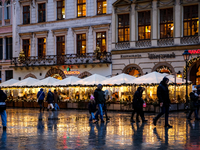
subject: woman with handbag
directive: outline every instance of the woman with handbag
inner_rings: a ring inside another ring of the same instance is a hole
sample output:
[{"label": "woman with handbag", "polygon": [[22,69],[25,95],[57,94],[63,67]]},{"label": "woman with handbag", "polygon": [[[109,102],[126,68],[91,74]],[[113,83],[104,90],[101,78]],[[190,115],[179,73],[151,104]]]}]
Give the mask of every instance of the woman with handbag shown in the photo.
[{"label": "woman with handbag", "polygon": [[142,98],[142,94],[144,90],[144,88],[142,87],[138,87],[137,90],[134,95],[133,100],[132,107],[133,109],[132,113],[130,122],[131,121],[133,124],[135,121],[133,119],[135,112],[137,113],[136,120],[137,122],[141,122],[139,120],[139,114],[142,120],[142,122],[146,122],[148,120],[145,120],[144,115],[143,108],[143,104],[144,102]]}]

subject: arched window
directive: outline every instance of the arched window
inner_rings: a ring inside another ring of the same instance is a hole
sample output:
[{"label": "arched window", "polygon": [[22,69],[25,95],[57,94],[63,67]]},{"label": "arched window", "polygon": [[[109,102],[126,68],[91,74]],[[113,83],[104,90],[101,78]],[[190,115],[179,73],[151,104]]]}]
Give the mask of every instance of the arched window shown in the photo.
[{"label": "arched window", "polygon": [[138,77],[142,75],[142,73],[143,75],[142,70],[138,65],[134,64],[130,64],[126,66],[122,71],[124,73],[131,75],[135,77]]},{"label": "arched window", "polygon": [[160,73],[164,73],[171,74],[172,72],[170,68],[166,66],[161,66],[155,70]]},{"label": "arched window", "polygon": [[11,9],[10,0],[7,0],[4,4],[4,9],[5,7],[4,12],[4,17],[6,20],[11,19]]}]

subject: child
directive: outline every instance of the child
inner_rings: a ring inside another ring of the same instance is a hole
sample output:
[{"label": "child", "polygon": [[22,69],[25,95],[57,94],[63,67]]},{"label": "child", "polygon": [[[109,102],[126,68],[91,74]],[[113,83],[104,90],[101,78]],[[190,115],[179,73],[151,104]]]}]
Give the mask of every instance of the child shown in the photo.
[{"label": "child", "polygon": [[197,93],[196,94],[194,90],[193,92],[190,93],[190,109],[191,109],[187,118],[188,120],[192,120],[191,117],[191,116],[194,111],[195,115],[195,120],[199,120],[197,111],[198,103],[198,97],[199,97]]},{"label": "child", "polygon": [[89,123],[90,122],[94,121],[95,124],[97,121],[95,118],[94,114],[96,111],[96,104],[94,100],[94,97],[91,93],[90,101],[88,106],[89,112],[91,115],[89,119]]}]

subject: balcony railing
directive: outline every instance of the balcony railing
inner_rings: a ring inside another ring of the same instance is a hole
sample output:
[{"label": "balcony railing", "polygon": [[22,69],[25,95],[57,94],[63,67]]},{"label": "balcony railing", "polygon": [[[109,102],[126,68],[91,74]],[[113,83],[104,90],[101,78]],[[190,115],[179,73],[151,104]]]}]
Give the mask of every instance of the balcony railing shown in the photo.
[{"label": "balcony railing", "polygon": [[157,40],[157,45],[160,46],[170,46],[174,45],[174,38],[169,38],[165,39],[161,39]]},{"label": "balcony railing", "polygon": [[199,36],[192,36],[188,37],[182,37],[181,40],[181,44],[188,44],[186,45],[191,44],[196,44],[200,43]]},{"label": "balcony railing", "polygon": [[121,43],[116,43],[115,46],[116,49],[120,50],[125,49],[129,49],[130,47],[130,42],[119,42]]},{"label": "balcony railing", "polygon": [[71,65],[75,64],[79,65],[83,64],[87,64],[106,63],[110,63],[112,62],[111,53],[109,52],[105,52],[107,53],[88,53],[80,55],[76,54],[68,54],[60,56],[54,55],[48,55],[44,57],[32,56],[28,57],[23,60],[19,60],[18,57],[13,58],[11,62],[11,64],[16,65],[14,66],[18,67],[41,66],[45,66],[64,65]]},{"label": "balcony railing", "polygon": [[136,41],[136,47],[151,47],[151,40],[143,40],[141,41]]}]

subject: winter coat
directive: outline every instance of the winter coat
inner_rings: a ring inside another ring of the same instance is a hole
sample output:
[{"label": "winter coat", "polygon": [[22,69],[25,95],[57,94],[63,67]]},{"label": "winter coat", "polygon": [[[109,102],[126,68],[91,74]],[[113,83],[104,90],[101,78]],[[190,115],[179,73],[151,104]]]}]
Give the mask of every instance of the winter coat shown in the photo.
[{"label": "winter coat", "polygon": [[59,97],[57,92],[54,92],[54,103],[58,103],[59,101]]},{"label": "winter coat", "polygon": [[169,92],[167,84],[165,84],[165,81],[161,81],[157,89],[157,96],[159,100],[160,103],[163,103],[163,106],[169,106],[170,105]]},{"label": "winter coat", "polygon": [[138,88],[133,97],[133,101],[132,106],[133,109],[142,109],[143,105],[143,101],[144,102],[142,98],[142,94],[141,91],[142,87],[138,87]]},{"label": "winter coat", "polygon": [[95,100],[96,104],[104,104],[105,102],[105,98],[104,91],[102,91],[102,90],[97,88],[94,93]]},{"label": "winter coat", "polygon": [[93,102],[89,102],[88,107],[89,112],[90,114],[96,112],[96,106],[95,102],[91,103]]},{"label": "winter coat", "polygon": [[[45,92],[44,94],[43,89],[41,89],[37,94],[37,98],[40,98],[37,100],[42,100],[43,101],[45,97]],[[42,94],[41,95],[41,93],[42,93]]]},{"label": "winter coat", "polygon": [[194,94],[196,93],[192,92],[190,94],[190,101],[191,99],[190,104],[190,108],[193,109],[197,109],[198,105],[198,96]]},{"label": "winter coat", "polygon": [[5,100],[7,99],[7,95],[1,90],[0,91],[0,112],[4,111],[5,109],[6,111],[6,105]]},{"label": "winter coat", "polygon": [[47,100],[48,104],[55,102],[54,101],[54,95],[50,90],[47,95]]}]

